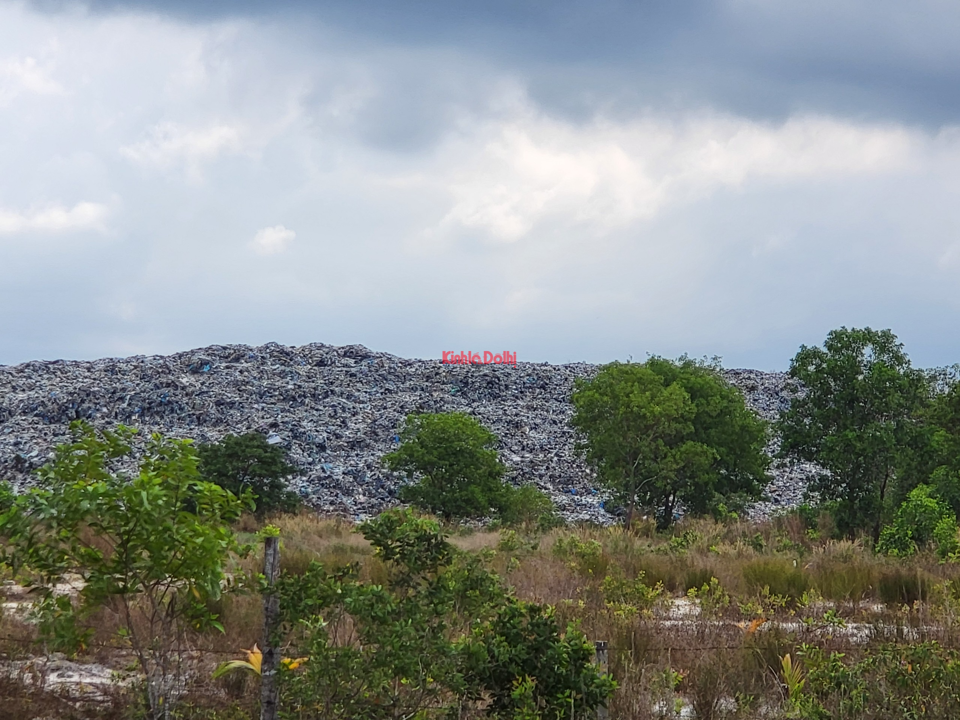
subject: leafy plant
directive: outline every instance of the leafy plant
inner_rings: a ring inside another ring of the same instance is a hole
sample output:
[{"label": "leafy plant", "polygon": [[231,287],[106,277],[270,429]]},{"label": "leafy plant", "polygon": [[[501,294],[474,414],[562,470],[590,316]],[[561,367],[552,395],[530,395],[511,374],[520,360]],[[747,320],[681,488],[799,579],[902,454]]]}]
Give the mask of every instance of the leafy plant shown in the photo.
[{"label": "leafy plant", "polygon": [[558,514],[554,504],[547,495],[532,485],[524,485],[517,487],[507,485],[499,506],[498,515],[500,522],[505,525],[512,526],[525,525],[532,526],[537,530],[543,532],[562,524],[562,519]]},{"label": "leafy plant", "polygon": [[622,572],[616,572],[606,576],[600,586],[600,591],[606,604],[626,605],[639,610],[648,610],[661,598],[664,589],[662,583],[657,583],[652,586],[645,583],[642,571],[635,579],[629,579],[623,576]]},{"label": "leafy plant", "polygon": [[553,551],[555,555],[568,560],[569,567],[579,574],[586,577],[603,578],[606,574],[609,560],[604,553],[602,544],[595,540],[582,540],[574,534],[564,537],[558,537],[554,544]]},{"label": "leafy plant", "polygon": [[781,658],[781,673],[783,681],[787,691],[787,702],[790,709],[799,708],[803,690],[806,683],[803,670],[802,665],[794,662],[789,652]]},{"label": "leafy plant", "polygon": [[851,720],[879,720],[898,717],[939,719],[960,716],[960,657],[956,650],[944,648],[936,642],[928,641],[915,644],[886,644],[878,646],[860,660],[838,652],[827,652],[820,648],[804,645],[800,652],[806,671],[806,684],[797,694],[795,701],[799,717],[805,720],[829,720],[836,717]]}]

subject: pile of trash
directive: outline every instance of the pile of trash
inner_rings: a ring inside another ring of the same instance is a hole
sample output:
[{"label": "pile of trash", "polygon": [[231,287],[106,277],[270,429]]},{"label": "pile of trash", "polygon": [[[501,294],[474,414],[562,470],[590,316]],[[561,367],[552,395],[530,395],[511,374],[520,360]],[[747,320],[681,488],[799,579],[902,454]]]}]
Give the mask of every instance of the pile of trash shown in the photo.
[{"label": "pile of trash", "polygon": [[[240,345],[214,346],[172,355],[86,361],[34,361],[15,366],[0,366],[0,476],[22,487],[29,482],[32,471],[47,461],[54,446],[69,439],[68,423],[79,418],[105,428],[120,423],[138,428],[142,438],[153,432],[210,443],[225,435],[256,431],[288,450],[291,461],[303,470],[291,484],[307,504],[322,512],[363,519],[396,502],[397,488],[403,480],[382,468],[381,457],[397,446],[399,429],[409,413],[460,411],[471,414],[500,437],[500,453],[513,483],[533,483],[553,497],[565,519],[612,523],[592,473],[575,454],[569,397],[576,377],[591,377],[599,366],[587,364],[450,365],[436,360],[405,359],[356,345],[338,347],[320,344],[291,347],[271,343],[258,347]],[[744,392],[748,404],[762,416],[772,420],[791,402],[784,374],[730,369],[725,376]],[[771,502],[757,505],[758,516],[801,501],[806,472],[777,467],[770,491]]]}]

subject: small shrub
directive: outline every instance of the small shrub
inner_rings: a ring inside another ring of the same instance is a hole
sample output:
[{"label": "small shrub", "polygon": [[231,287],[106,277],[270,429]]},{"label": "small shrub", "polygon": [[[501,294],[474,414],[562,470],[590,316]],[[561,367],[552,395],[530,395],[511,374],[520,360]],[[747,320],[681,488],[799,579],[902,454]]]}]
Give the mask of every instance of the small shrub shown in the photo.
[{"label": "small shrub", "polygon": [[943,560],[957,555],[960,545],[958,542],[958,527],[956,517],[952,516],[942,517],[935,527],[933,533],[933,540],[938,557]]},{"label": "small shrub", "polygon": [[642,574],[634,579],[629,579],[617,572],[606,577],[601,584],[600,590],[606,604],[613,604],[626,605],[641,610],[647,610],[660,598],[663,592],[663,586],[659,583],[652,586],[645,583]]},{"label": "small shrub", "polygon": [[795,691],[794,705],[800,710],[799,718],[812,720],[842,718],[846,720],[884,720],[888,718],[952,718],[960,716],[960,658],[956,650],[944,648],[934,641],[915,644],[887,644],[874,648],[866,657],[858,658],[839,652],[827,652],[820,648],[804,645],[800,651],[806,675],[805,684]]},{"label": "small shrub", "polygon": [[669,543],[670,549],[678,553],[682,553],[686,551],[699,541],[701,537],[698,533],[692,530],[685,530],[680,534],[670,538]]},{"label": "small shrub", "polygon": [[709,616],[714,616],[718,615],[730,605],[730,596],[722,587],[718,579],[713,576],[709,582],[698,588],[692,588],[688,591],[687,596],[699,602],[702,614]]},{"label": "small shrub", "polygon": [[919,485],[910,492],[907,498],[898,509],[894,521],[883,529],[877,544],[877,552],[897,557],[908,557],[931,542],[937,543],[937,531],[940,527],[939,537],[946,543],[944,550],[940,556],[944,558],[956,549],[957,544],[956,535],[956,519],[950,507],[944,502],[933,496],[933,489],[927,485]]}]

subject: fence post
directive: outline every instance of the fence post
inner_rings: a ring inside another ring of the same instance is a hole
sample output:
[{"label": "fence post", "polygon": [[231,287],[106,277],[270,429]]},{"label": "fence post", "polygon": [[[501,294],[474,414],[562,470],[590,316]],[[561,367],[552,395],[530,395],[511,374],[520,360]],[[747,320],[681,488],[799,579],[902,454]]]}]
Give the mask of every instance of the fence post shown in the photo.
[{"label": "fence post", "polygon": [[[608,674],[608,645],[607,641],[595,641],[595,663],[600,673],[604,674]],[[608,709],[604,703],[603,705],[597,707],[597,720],[607,720],[609,717]]]},{"label": "fence post", "polygon": [[279,617],[279,599],[273,590],[279,574],[279,537],[269,535],[265,538],[264,555],[264,573],[267,585],[267,589],[263,597],[264,633],[263,631],[261,674],[261,720],[278,720],[278,695],[277,674],[280,660],[279,649],[274,646],[273,639]]}]

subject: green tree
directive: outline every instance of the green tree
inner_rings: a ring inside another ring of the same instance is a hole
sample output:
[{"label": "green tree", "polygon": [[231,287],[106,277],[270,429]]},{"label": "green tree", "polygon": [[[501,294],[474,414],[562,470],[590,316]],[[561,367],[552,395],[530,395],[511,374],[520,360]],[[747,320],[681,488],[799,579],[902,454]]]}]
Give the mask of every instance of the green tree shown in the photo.
[{"label": "green tree", "polygon": [[908,469],[927,444],[927,435],[917,415],[929,398],[929,384],[923,372],[913,368],[901,345],[891,330],[853,329],[842,328],[830,332],[822,348],[802,346],[790,365],[789,376],[804,389],[778,421],[778,429],[781,439],[781,456],[790,460],[815,462],[824,470],[814,478],[810,488],[824,501],[835,503],[837,528],[848,535],[862,529],[871,529],[875,543],[879,538],[884,511],[891,491],[900,481],[900,498],[920,479],[909,477]]},{"label": "green tree", "polygon": [[400,448],[384,456],[383,462],[390,471],[403,473],[411,483],[401,487],[400,498],[418,507],[446,518],[483,517],[503,508],[511,488],[503,482],[504,469],[496,449],[499,438],[472,417],[461,413],[440,413],[436,414],[415,414],[407,417],[400,435]]},{"label": "green tree", "polygon": [[[157,720],[169,719],[187,673],[189,636],[195,631],[219,625],[207,605],[222,593],[230,554],[243,552],[229,526],[241,513],[243,501],[215,484],[202,481],[197,469],[196,453],[189,440],[173,440],[153,435],[136,475],[128,476],[121,469],[129,465],[131,429],[121,426],[115,431],[99,431],[79,421],[71,425],[74,441],[57,447],[54,460],[39,471],[37,487],[17,496],[3,491],[0,516],[1,560],[16,569],[25,568],[45,600],[46,619],[40,628],[54,634],[51,641],[81,643],[90,633],[90,615],[102,607],[118,615],[122,639],[128,642],[146,679],[147,698],[151,717]],[[53,587],[71,573],[84,580],[77,607],[62,597],[53,598]]]},{"label": "green tree", "polygon": [[683,357],[677,362],[655,357],[642,364],[616,362],[603,367],[593,379],[577,379],[572,397],[575,412],[570,423],[582,434],[578,448],[597,472],[599,481],[627,507],[628,523],[637,506],[654,509],[660,528],[670,524],[678,506],[693,514],[715,511],[721,503],[737,509],[760,496],[768,480],[767,471],[769,461],[763,451],[766,438],[766,425],[745,406],[741,393],[722,379],[717,367]]},{"label": "green tree", "polygon": [[285,450],[277,445],[271,445],[261,433],[253,432],[238,436],[229,434],[216,443],[199,445],[200,473],[206,481],[215,483],[237,495],[249,490],[256,505],[256,514],[261,517],[272,512],[294,512],[300,505],[300,498],[286,486],[286,480],[299,470],[288,462]]}]

